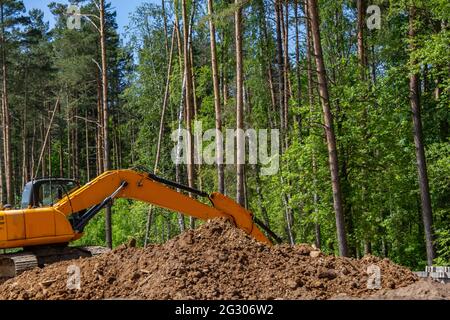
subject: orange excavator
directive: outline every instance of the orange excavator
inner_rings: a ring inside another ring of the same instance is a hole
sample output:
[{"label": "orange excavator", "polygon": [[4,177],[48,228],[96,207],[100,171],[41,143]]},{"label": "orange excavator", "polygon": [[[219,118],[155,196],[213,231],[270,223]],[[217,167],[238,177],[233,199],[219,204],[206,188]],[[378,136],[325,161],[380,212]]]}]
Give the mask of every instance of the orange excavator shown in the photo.
[{"label": "orange excavator", "polygon": [[[87,257],[104,252],[107,249],[100,247],[69,247],[68,243],[81,238],[85,227],[93,217],[116,198],[125,198],[142,201],[150,204],[204,220],[221,217],[225,217],[233,221],[236,226],[259,241],[268,244],[272,243],[258,227],[256,222],[271,236],[276,239],[276,235],[247,210],[225,195],[218,193],[209,194],[162,178],[152,174],[130,170],[113,170],[105,172],[81,187],[73,179],[51,178],[37,179],[27,183],[23,191],[20,209],[4,208],[0,210],[0,249],[24,248],[20,252],[0,254],[0,278],[10,278],[26,270],[62,260],[77,258],[81,256]],[[210,200],[211,206],[205,204],[177,190],[182,190]]]}]

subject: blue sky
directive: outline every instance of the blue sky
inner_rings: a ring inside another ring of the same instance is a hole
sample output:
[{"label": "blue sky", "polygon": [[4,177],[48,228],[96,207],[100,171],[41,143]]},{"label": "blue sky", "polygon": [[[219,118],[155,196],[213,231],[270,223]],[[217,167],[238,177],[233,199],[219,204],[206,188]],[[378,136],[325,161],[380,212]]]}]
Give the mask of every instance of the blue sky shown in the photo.
[{"label": "blue sky", "polygon": [[[117,21],[119,28],[119,32],[122,34],[125,26],[128,24],[128,18],[130,13],[134,11],[137,6],[142,3],[161,3],[157,0],[107,0],[112,4],[112,8],[114,8],[117,12]],[[27,10],[28,11],[33,8],[37,8],[44,11],[45,19],[50,22],[50,27],[54,24],[52,15],[48,9],[48,5],[52,2],[63,3],[67,4],[69,2],[66,0],[23,0]]]}]

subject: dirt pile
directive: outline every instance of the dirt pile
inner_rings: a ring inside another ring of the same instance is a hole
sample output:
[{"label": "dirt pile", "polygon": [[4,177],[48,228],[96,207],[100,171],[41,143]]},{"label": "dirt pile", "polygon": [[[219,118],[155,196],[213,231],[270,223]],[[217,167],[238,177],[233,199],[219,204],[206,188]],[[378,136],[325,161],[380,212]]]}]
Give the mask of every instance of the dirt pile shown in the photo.
[{"label": "dirt pile", "polygon": [[[415,283],[418,279],[412,272],[387,260],[370,256],[359,260],[324,255],[308,245],[287,246],[283,245],[269,247],[257,242],[225,220],[218,219],[207,223],[195,230],[190,230],[162,245],[156,245],[143,249],[125,245],[99,257],[68,261],[29,271],[0,285],[0,299],[106,299],[117,298],[140,299],[326,299],[337,296],[346,297],[367,297],[374,294],[374,290],[367,289],[368,276],[367,267],[373,264],[380,268],[382,290],[396,289]],[[79,266],[81,273],[81,289],[68,289],[67,282],[69,278],[68,269],[72,265]]]},{"label": "dirt pile", "polygon": [[370,297],[373,299],[386,299],[407,300],[411,299],[434,300],[450,300],[450,283],[445,284],[429,279],[421,279],[421,280],[412,284],[411,285],[393,290],[383,290]]}]

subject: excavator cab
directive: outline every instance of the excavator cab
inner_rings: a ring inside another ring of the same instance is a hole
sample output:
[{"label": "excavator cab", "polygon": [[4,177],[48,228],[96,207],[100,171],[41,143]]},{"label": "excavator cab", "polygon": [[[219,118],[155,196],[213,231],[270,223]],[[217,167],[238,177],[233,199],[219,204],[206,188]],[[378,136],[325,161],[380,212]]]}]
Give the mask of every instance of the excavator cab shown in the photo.
[{"label": "excavator cab", "polygon": [[80,187],[79,183],[75,179],[55,178],[41,178],[28,182],[25,186],[22,194],[21,207],[23,209],[50,207],[69,194]]}]

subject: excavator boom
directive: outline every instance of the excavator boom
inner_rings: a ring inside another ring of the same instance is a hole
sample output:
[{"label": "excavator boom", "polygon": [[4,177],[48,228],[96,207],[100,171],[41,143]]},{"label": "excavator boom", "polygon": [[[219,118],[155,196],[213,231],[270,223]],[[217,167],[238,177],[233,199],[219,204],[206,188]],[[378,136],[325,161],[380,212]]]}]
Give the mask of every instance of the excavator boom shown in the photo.
[{"label": "excavator boom", "polygon": [[141,201],[203,220],[207,220],[219,217],[225,217],[230,218],[235,222],[236,226],[242,229],[259,241],[269,244],[271,243],[255,224],[251,213],[239,205],[232,199],[220,193],[213,193],[209,195],[199,192],[197,193],[208,197],[213,206],[209,206],[169,187],[163,183],[164,179],[159,178],[147,173],[142,173],[131,170],[113,170],[104,173],[67,196],[53,206],[56,210],[69,216],[74,212],[78,212],[94,206],[100,203],[109,196],[113,194],[121,185],[125,185],[114,196],[114,198],[126,198]]}]

